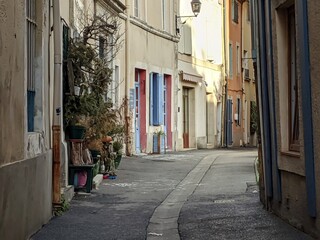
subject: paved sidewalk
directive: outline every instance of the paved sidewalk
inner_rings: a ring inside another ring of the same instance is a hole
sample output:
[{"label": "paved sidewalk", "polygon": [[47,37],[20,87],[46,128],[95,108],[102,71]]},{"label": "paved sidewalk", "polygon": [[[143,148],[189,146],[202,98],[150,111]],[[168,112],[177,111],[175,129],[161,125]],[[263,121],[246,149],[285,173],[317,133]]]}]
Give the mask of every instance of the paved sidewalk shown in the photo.
[{"label": "paved sidewalk", "polygon": [[216,159],[207,173],[193,194],[184,205],[180,213],[179,222],[179,229],[181,240],[201,239],[220,240],[279,240],[285,240],[312,239],[312,238],[297,230],[270,213],[264,210],[262,205],[259,200],[258,188],[255,182],[254,163],[256,156],[256,151],[227,151]]}]

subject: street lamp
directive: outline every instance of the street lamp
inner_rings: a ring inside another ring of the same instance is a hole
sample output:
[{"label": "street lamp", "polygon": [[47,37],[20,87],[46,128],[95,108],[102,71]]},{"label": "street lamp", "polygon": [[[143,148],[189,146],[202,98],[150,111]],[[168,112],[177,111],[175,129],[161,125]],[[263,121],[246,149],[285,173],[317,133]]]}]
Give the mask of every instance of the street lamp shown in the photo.
[{"label": "street lamp", "polygon": [[201,7],[201,3],[200,0],[192,0],[191,3],[191,5],[192,11],[194,15],[190,16],[176,16],[178,15],[174,16],[177,18],[175,18],[176,22],[176,33],[177,35],[180,31],[180,29],[178,27],[178,19],[182,18],[186,18],[197,17],[200,12]]}]

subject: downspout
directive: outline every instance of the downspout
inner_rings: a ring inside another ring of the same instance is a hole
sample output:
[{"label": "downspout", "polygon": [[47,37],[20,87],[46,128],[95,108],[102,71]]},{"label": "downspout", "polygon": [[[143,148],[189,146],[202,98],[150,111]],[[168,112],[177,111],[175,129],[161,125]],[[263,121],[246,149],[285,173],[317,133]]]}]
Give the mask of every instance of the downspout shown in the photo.
[{"label": "downspout", "polygon": [[[228,87],[227,70],[226,63],[227,65],[226,54],[226,41],[227,43],[226,34],[226,10],[225,5],[226,7],[225,1],[227,0],[224,0],[223,3],[223,34],[224,44],[223,48],[224,66],[224,73],[223,73],[225,85],[224,106],[223,111],[224,109],[224,115],[223,113],[224,119],[224,129],[223,127],[224,134],[221,135],[221,142],[223,146],[223,139],[225,144],[226,149],[227,147],[228,149],[227,134],[228,121],[227,116],[227,109],[228,91]],[[224,135],[224,139],[223,138],[223,135]]]},{"label": "downspout", "polygon": [[274,80],[273,53],[273,45],[272,41],[273,37],[272,33],[271,6],[271,2],[267,1],[265,6],[266,16],[266,32],[269,33],[268,38],[266,44],[269,50],[267,56],[267,61],[269,66],[267,70],[269,78],[268,77],[269,101],[269,107],[270,131],[270,135],[271,139],[270,140],[272,164],[273,180],[273,196],[275,200],[281,203],[282,197],[281,174],[278,165],[278,152],[277,135],[276,131],[272,131],[272,129],[277,129],[276,125],[275,106],[274,84],[275,78]]},{"label": "downspout", "polygon": [[[53,1],[49,0],[48,11],[48,26],[49,24],[48,31],[48,45],[47,53],[48,59],[47,65],[48,71],[48,91],[49,93],[47,97],[48,105],[47,113],[49,117],[49,127],[53,126],[52,125],[52,121],[50,118],[51,114],[50,99],[51,99],[50,92],[50,87],[52,83],[51,78],[51,35],[52,28],[51,30],[51,10],[52,2]],[[51,131],[47,131],[49,132],[48,138],[49,136],[49,148],[53,147],[52,146],[52,133]]]},{"label": "downspout", "polygon": [[242,82],[242,89],[241,93],[242,93],[241,99],[241,103],[240,110],[241,118],[241,120],[239,115],[238,118],[239,120],[240,118],[240,125],[243,130],[242,143],[242,145],[245,145],[244,141],[245,139],[247,140],[246,136],[243,135],[246,134],[244,130],[244,125],[247,123],[244,123],[243,118],[243,111],[245,104],[245,87],[243,75],[242,61],[243,43],[243,23],[244,25],[243,16],[243,4],[246,0],[242,1],[240,1],[240,11],[241,15],[240,32],[240,51],[239,55],[240,59],[240,82]]},{"label": "downspout", "polygon": [[128,156],[132,155],[131,154],[129,143],[130,135],[130,123],[129,108],[128,103],[129,105],[128,92],[128,83],[130,80],[130,10],[131,12],[130,4],[130,0],[126,0],[126,10],[125,39],[125,63],[126,65],[125,70],[125,74],[126,78],[124,82],[125,82],[125,97],[124,95],[125,103],[124,111],[125,117],[125,135],[126,155]]},{"label": "downspout", "polygon": [[62,62],[61,49],[61,38],[60,5],[60,0],[53,0],[53,15],[54,37],[54,75],[53,112],[53,124],[52,128],[53,132],[53,204],[57,205],[61,204],[60,183],[60,177],[61,173],[60,166],[61,152],[60,148],[61,144],[61,66]]},{"label": "downspout", "polygon": [[272,168],[271,143],[270,128],[269,107],[269,103],[267,66],[266,32],[265,5],[265,0],[263,1],[258,1],[257,5],[259,16],[259,28],[258,33],[259,39],[259,48],[258,53],[259,63],[258,72],[259,76],[256,82],[257,84],[258,90],[261,97],[259,104],[260,114],[261,127],[262,151],[264,166],[266,199],[267,209],[269,208],[270,201],[273,197],[273,182],[272,175],[273,177]]},{"label": "downspout", "polygon": [[[179,36],[179,40],[175,45],[175,64],[174,83],[174,87],[172,92],[174,93],[174,108],[176,108],[174,112],[174,145],[173,150],[176,151],[177,151],[178,130],[178,102],[179,86],[180,76],[178,68],[179,54],[179,44],[180,38]],[[180,3],[179,1],[174,1],[175,18],[174,33],[175,35],[177,32],[177,27],[178,29],[177,20],[177,16],[179,15]]]},{"label": "downspout", "polygon": [[[258,64],[259,64],[257,56],[258,46],[258,28],[259,24],[258,17],[258,11],[257,4],[255,0],[254,0],[250,2],[251,12],[251,32],[252,52],[254,75],[256,82],[255,86],[256,96],[257,112],[260,113],[260,96],[258,88],[258,76],[259,78],[258,69]],[[259,164],[259,177],[260,201],[266,206],[267,199],[266,199],[264,171],[264,163],[262,151],[261,134],[261,129],[260,114],[258,114],[257,117],[257,126],[258,124],[257,133],[258,154]]]},{"label": "downspout", "polygon": [[317,218],[317,202],[315,166],[314,140],[314,132],[313,127],[315,123],[313,122],[312,93],[312,85],[310,72],[311,67],[310,62],[309,35],[308,10],[308,1],[298,1],[296,6],[297,16],[297,27],[299,34],[297,41],[298,41],[298,46],[301,52],[301,74],[303,78],[303,81],[301,81],[301,93],[303,128],[303,137],[304,155],[305,163],[306,185],[307,190],[308,212],[310,217]]}]

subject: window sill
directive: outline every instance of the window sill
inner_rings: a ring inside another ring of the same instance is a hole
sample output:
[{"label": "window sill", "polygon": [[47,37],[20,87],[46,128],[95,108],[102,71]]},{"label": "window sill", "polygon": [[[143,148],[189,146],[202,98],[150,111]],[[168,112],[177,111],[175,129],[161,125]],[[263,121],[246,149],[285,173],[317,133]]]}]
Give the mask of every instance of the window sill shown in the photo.
[{"label": "window sill", "polygon": [[281,153],[280,151],[281,155],[285,155],[291,157],[300,158],[300,152],[290,151],[281,151]]},{"label": "window sill", "polygon": [[279,155],[279,159],[278,166],[280,170],[284,171],[298,175],[303,176],[305,176],[305,165],[304,161],[301,160],[301,156],[299,152],[287,151],[281,151]]}]

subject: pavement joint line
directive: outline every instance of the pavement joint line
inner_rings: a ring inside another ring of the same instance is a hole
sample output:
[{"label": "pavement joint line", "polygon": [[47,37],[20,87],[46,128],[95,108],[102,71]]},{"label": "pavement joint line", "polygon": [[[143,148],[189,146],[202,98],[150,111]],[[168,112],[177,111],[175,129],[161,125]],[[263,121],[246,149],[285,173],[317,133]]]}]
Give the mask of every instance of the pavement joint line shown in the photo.
[{"label": "pavement joint line", "polygon": [[[156,237],[148,234],[151,233],[156,233],[160,231],[165,236],[167,230],[170,231],[174,230],[175,234],[170,236],[170,239],[180,240],[178,228],[178,220],[181,209],[183,205],[187,200],[189,196],[193,194],[195,190],[199,185],[205,175],[215,161],[215,160],[219,158],[220,154],[211,154],[204,157],[201,160],[186,176],[168,195],[164,201],[154,210],[153,214],[150,219],[147,229],[147,240],[151,240]],[[175,219],[176,227],[169,229],[163,229],[163,225],[168,223],[164,220],[170,218],[172,224]],[[173,208],[179,212],[177,213],[167,210],[172,209],[172,206],[176,206]],[[157,220],[157,225],[154,224],[153,220]],[[181,194],[182,191],[185,194]],[[180,201],[174,201],[178,199]],[[174,203],[174,205],[171,204]]]}]

